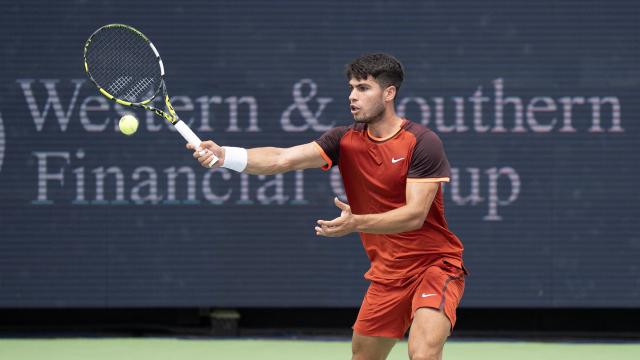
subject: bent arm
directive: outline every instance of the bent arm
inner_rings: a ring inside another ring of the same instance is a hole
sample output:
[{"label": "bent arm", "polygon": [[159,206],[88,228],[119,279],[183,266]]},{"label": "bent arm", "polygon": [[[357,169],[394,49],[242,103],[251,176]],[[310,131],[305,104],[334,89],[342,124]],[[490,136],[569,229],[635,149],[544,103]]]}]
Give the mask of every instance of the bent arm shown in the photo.
[{"label": "bent arm", "polygon": [[399,233],[419,229],[423,224],[433,201],[439,188],[439,183],[417,182],[408,182],[406,186],[406,205],[383,213],[359,215],[354,215],[356,224],[356,230],[360,232],[378,234],[386,234]]}]

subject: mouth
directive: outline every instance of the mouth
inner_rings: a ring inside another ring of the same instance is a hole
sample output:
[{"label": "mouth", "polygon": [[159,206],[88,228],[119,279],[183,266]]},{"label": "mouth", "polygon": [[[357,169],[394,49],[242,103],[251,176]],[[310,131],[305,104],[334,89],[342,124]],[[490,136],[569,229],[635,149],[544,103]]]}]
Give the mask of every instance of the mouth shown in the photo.
[{"label": "mouth", "polygon": [[350,108],[352,114],[353,114],[357,113],[360,109],[360,108],[354,105],[351,105]]}]

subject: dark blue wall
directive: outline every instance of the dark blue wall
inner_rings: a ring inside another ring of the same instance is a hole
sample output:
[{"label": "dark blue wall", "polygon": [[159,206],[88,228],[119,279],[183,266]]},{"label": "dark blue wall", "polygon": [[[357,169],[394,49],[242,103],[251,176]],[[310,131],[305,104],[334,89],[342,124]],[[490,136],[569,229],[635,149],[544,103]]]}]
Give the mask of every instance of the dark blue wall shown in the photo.
[{"label": "dark blue wall", "polygon": [[180,114],[202,137],[233,146],[290,146],[313,140],[331,125],[350,124],[344,64],[364,52],[387,51],[403,61],[407,74],[397,109],[410,119],[427,124],[442,137],[455,174],[444,190],[450,226],[466,244],[465,259],[470,270],[463,307],[636,307],[640,302],[640,208],[637,184],[640,71],[640,7],[635,1],[413,1],[409,2],[279,1],[155,1],[129,3],[122,1],[16,2],[7,5],[0,16],[0,307],[293,306],[358,307],[367,284],[361,277],[369,265],[357,235],[334,239],[314,236],[314,221],[339,215],[331,200],[340,191],[339,174],[312,170],[265,178],[202,169],[192,159],[181,138],[159,119],[140,112],[141,129],[131,138],[116,131],[116,121],[125,110],[103,100],[85,77],[80,49],[91,32],[103,24],[117,22],[134,25],[151,38],[165,61],[168,89]]}]

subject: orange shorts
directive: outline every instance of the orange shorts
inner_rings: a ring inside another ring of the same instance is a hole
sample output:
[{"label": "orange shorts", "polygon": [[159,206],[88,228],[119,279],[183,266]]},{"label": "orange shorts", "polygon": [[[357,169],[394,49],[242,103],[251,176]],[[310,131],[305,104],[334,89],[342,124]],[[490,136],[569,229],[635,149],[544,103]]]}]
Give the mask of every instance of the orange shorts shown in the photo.
[{"label": "orange shorts", "polygon": [[401,339],[409,328],[416,310],[423,307],[438,309],[444,312],[450,321],[452,330],[456,321],[456,309],[463,295],[466,270],[459,260],[443,258],[438,260],[426,269],[424,273],[413,281],[401,287],[385,285],[372,282],[369,287],[363,301],[356,321],[353,328],[356,333],[367,336],[378,336]]}]

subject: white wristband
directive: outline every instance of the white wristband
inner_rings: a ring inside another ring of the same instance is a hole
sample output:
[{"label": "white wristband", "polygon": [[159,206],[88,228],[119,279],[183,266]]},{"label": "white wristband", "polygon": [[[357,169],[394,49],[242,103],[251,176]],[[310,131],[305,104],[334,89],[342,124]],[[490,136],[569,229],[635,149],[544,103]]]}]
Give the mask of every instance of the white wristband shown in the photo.
[{"label": "white wristband", "polygon": [[244,148],[223,146],[223,149],[225,149],[225,153],[224,160],[222,167],[230,169],[235,171],[240,172],[244,171],[247,165],[248,159],[248,154],[247,149]]}]

